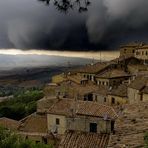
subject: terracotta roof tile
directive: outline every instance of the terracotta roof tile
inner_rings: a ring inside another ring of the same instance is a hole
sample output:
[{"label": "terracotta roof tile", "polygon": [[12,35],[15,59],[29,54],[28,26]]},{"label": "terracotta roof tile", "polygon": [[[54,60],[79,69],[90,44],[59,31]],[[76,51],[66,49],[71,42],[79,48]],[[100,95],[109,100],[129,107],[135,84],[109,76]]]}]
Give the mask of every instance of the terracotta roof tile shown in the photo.
[{"label": "terracotta roof tile", "polygon": [[90,133],[78,132],[70,131],[66,133],[62,139],[59,145],[59,148],[87,148],[106,148],[108,144],[109,140],[109,136],[108,134],[104,134]]},{"label": "terracotta roof tile", "polygon": [[146,85],[148,81],[148,77],[137,77],[136,79],[132,81],[130,85],[127,87],[135,89],[140,90]]},{"label": "terracotta roof tile", "polygon": [[108,66],[108,63],[103,62],[105,63],[101,62],[102,63],[99,62],[97,63],[92,65],[90,64],[82,67],[74,70],[75,72],[86,73],[97,73],[102,70]]},{"label": "terracotta roof tile", "polygon": [[20,121],[20,124],[18,129],[19,131],[28,132],[44,133],[48,132],[47,131],[47,126],[46,122],[47,124],[47,119],[46,115],[40,115],[36,113],[32,114],[25,118]]},{"label": "terracotta roof tile", "polygon": [[0,119],[0,126],[2,126],[11,130],[17,130],[17,129],[19,125],[19,121],[18,121],[4,117],[3,117],[1,118]]},{"label": "terracotta roof tile", "polygon": [[117,88],[113,89],[107,94],[112,95],[123,97],[127,97],[127,85],[123,84],[122,84]]},{"label": "terracotta roof tile", "polygon": [[61,99],[57,101],[48,111],[48,113],[54,114],[58,114],[66,116],[72,116],[72,114],[71,110],[75,110],[76,115],[78,115],[93,116],[97,117],[104,118],[105,115],[107,115],[107,117],[113,119],[117,118],[117,114],[116,113],[112,107],[100,104],[96,102],[86,101],[76,101],[73,99]]},{"label": "terracotta roof tile", "polygon": [[96,77],[107,78],[111,78],[122,77],[126,77],[130,76],[130,75],[122,70],[115,69],[111,69],[111,70],[106,71],[97,75]]}]

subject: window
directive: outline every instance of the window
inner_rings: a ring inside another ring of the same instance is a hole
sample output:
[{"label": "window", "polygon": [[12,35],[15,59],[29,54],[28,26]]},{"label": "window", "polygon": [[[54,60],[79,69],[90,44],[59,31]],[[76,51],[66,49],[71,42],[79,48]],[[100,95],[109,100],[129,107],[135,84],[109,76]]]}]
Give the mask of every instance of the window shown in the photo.
[{"label": "window", "polygon": [[95,101],[97,101],[97,95],[95,95]]},{"label": "window", "polygon": [[97,133],[97,123],[90,123],[90,132]]},{"label": "window", "polygon": [[106,96],[104,99],[104,102],[106,102]]},{"label": "window", "polygon": [[115,98],[112,97],[112,101],[111,99],[112,104],[115,104]]},{"label": "window", "polygon": [[131,51],[134,53],[135,53],[135,50]]},{"label": "window", "polygon": [[56,125],[59,125],[60,123],[60,119],[58,118],[56,118]]}]

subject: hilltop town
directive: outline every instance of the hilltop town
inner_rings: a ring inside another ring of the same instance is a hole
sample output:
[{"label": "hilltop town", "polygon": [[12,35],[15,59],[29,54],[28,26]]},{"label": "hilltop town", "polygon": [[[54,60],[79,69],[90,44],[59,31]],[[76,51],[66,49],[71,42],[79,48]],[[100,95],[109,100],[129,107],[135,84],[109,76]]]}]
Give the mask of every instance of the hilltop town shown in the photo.
[{"label": "hilltop town", "polygon": [[37,143],[39,142],[47,144],[51,143],[54,147],[65,148],[126,148],[128,147],[133,148],[144,147],[144,135],[148,130],[148,52],[148,45],[143,43],[134,43],[136,42],[120,46],[120,56],[113,60],[88,64],[78,68],[68,69],[62,73],[52,77],[52,82],[48,83],[44,89],[45,97],[37,101],[37,111],[30,115],[18,121],[7,118],[0,118],[0,125],[1,125],[19,134],[25,139],[31,139]]}]

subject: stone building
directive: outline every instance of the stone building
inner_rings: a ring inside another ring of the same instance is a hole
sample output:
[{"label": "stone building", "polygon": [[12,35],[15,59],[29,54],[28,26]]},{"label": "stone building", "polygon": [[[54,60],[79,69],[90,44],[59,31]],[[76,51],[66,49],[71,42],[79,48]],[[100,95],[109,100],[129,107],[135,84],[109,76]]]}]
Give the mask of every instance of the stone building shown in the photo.
[{"label": "stone building", "polygon": [[76,74],[84,78],[86,78],[86,79],[95,83],[95,75],[107,69],[108,69],[109,66],[108,63],[104,62],[97,62],[97,63],[86,65],[80,68],[72,70],[75,71]]},{"label": "stone building", "polygon": [[136,54],[136,51],[139,47],[143,45],[142,43],[134,42],[132,43],[131,43],[124,45],[120,46],[120,56],[133,56],[133,58]]},{"label": "stone building", "polygon": [[145,62],[148,61],[148,45],[142,45],[144,46],[140,46],[136,51],[136,53],[135,57],[137,57],[139,59],[145,60]]},{"label": "stone building", "polygon": [[141,90],[142,96],[144,98],[142,98],[144,102],[147,101],[148,101],[148,85],[146,83],[146,85],[142,91]]},{"label": "stone building", "polygon": [[120,105],[128,103],[127,89],[127,85],[123,84],[121,84],[121,85],[114,89],[110,90],[107,97],[107,101],[108,105]]},{"label": "stone building", "polygon": [[[147,93],[147,89],[148,77],[144,77],[144,76],[142,77],[137,77],[135,80],[134,79],[131,83],[128,87],[128,95],[129,103],[136,103],[148,100],[145,98],[147,98],[147,94],[145,93]],[[143,95],[144,93],[144,97]]]},{"label": "stone building", "polygon": [[111,88],[119,86],[121,84],[122,84],[123,81],[128,80],[130,79],[131,75],[120,69],[112,69],[107,71],[106,71],[97,75],[96,77],[97,85],[102,86],[104,86],[111,87]]},{"label": "stone building", "polygon": [[72,99],[61,99],[56,103],[48,110],[47,115],[47,119],[48,131],[53,133],[56,134],[63,134],[68,130],[84,132],[101,133],[110,133],[114,131],[114,124],[117,117],[117,115],[113,108],[109,106],[101,105],[99,103],[87,101],[76,101]]},{"label": "stone building", "polygon": [[135,57],[139,59],[147,61],[148,59],[148,45],[147,45],[143,43],[142,43],[134,42],[136,43],[132,43],[120,46],[120,57],[125,57],[130,56]]},{"label": "stone building", "polygon": [[37,143],[39,142],[47,144],[47,143],[51,144],[55,144],[54,143],[55,140],[53,135],[49,133],[48,134],[47,123],[47,116],[44,114],[32,113],[34,114],[32,114],[21,120],[19,125],[18,128],[18,134],[19,134],[25,139],[29,139],[36,142]]},{"label": "stone building", "polygon": [[98,86],[98,89],[95,91],[89,92],[84,95],[84,101],[92,101],[97,102],[101,104],[106,104],[107,106],[107,94],[109,90],[107,87],[102,86]]}]

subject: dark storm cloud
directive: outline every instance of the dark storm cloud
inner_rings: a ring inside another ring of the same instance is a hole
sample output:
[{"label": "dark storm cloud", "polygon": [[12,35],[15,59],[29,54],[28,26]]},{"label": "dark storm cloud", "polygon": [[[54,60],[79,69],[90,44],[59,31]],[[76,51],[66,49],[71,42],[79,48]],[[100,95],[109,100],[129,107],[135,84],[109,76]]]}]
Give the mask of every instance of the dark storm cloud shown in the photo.
[{"label": "dark storm cloud", "polygon": [[148,23],[148,0],[92,0],[87,12],[79,14],[75,9],[66,14],[58,12],[52,4],[49,7],[44,5],[45,4],[36,0],[6,0],[4,1],[0,1],[0,36],[0,47],[13,48],[30,49],[28,48],[49,49],[58,49],[65,50],[63,49],[76,50],[92,50],[113,48],[117,43],[138,40],[142,40],[147,41],[148,35],[148,31],[147,27]]}]

